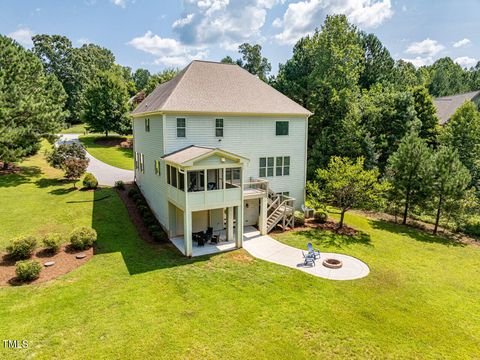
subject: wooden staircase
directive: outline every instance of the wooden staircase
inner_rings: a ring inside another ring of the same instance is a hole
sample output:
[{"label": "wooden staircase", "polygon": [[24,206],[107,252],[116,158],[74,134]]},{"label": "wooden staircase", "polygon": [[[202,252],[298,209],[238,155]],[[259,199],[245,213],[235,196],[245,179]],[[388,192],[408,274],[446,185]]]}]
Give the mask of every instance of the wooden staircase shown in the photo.
[{"label": "wooden staircase", "polygon": [[268,189],[268,193],[267,228],[267,232],[272,231],[275,226],[281,222],[283,230],[294,227],[294,208],[293,203],[295,199],[284,195],[279,195]]}]

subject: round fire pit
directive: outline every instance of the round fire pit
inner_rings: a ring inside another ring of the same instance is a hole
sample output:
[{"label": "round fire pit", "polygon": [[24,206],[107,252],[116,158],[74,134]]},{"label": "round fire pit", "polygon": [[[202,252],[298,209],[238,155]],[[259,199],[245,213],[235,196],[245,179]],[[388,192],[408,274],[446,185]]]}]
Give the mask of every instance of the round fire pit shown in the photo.
[{"label": "round fire pit", "polygon": [[342,267],[342,261],[338,260],[339,259],[328,258],[324,260],[322,264],[326,267],[329,268],[334,269],[338,269]]}]

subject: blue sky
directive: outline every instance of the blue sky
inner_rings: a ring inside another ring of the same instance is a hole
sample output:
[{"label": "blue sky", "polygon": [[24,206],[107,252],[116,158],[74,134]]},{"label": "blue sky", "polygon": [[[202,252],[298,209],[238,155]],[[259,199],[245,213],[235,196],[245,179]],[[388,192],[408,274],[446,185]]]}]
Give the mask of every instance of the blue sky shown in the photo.
[{"label": "blue sky", "polygon": [[31,46],[30,35],[43,33],[67,35],[76,46],[90,42],[109,48],[115,55],[118,63],[134,68],[144,67],[155,73],[167,67],[182,67],[193,59],[220,60],[225,54],[236,58],[238,44],[245,42],[260,43],[273,67],[273,74],[277,71],[278,63],[284,63],[291,55],[293,45],[297,39],[319,27],[327,14],[343,13],[360,28],[368,32],[374,32],[389,49],[393,57],[407,59],[418,66],[431,63],[439,57],[450,56],[463,66],[473,66],[480,58],[480,24],[477,19],[480,12],[480,0],[447,1],[377,0],[160,0],[80,0],[76,1],[54,0],[44,1],[22,0],[2,0],[0,4],[0,33],[14,38],[26,47]]}]

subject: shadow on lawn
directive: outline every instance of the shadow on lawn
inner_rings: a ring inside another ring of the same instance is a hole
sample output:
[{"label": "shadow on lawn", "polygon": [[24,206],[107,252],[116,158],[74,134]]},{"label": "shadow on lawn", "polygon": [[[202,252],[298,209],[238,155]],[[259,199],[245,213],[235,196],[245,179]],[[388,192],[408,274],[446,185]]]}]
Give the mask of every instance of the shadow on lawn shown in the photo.
[{"label": "shadow on lawn", "polygon": [[137,230],[132,223],[130,219],[127,211],[122,201],[114,189],[108,188],[94,192],[94,199],[103,201],[93,201],[92,218],[92,227],[97,231],[97,242],[95,254],[121,253],[126,266],[131,275],[143,273],[160,269],[190,264],[199,261],[205,261],[210,256],[198,257],[189,259],[180,254],[170,242],[163,244],[148,244],[138,235]]},{"label": "shadow on lawn", "polygon": [[371,226],[375,229],[391,232],[397,234],[409,236],[409,237],[418,241],[430,243],[435,243],[444,245],[449,246],[458,246],[463,247],[467,245],[457,240],[434,235],[426,232],[422,230],[411,227],[407,225],[396,224],[384,220],[372,219],[369,222]]},{"label": "shadow on lawn", "polygon": [[373,246],[371,243],[370,235],[362,232],[352,236],[348,235],[341,235],[331,231],[320,229],[313,229],[311,230],[303,230],[296,232],[296,234],[302,236],[311,242],[315,245],[322,247],[331,247],[342,248],[343,246],[347,246],[356,244],[368,246]]},{"label": "shadow on lawn", "polygon": [[21,166],[19,172],[9,174],[1,175],[0,178],[0,187],[15,187],[24,184],[32,182],[32,178],[39,177],[42,173],[40,167],[36,166]]}]

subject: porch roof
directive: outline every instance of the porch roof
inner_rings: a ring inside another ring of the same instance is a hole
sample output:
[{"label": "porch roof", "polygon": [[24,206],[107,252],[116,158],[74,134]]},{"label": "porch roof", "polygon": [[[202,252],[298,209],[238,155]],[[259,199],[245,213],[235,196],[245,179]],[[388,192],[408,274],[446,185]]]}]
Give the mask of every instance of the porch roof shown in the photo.
[{"label": "porch roof", "polygon": [[206,147],[200,146],[192,145],[181,149],[165,155],[162,157],[165,161],[176,164],[182,166],[192,166],[194,162],[207,158],[211,156],[217,156],[227,158],[235,161],[239,163],[244,163],[249,161],[248,159],[242,156],[217,148]]}]

